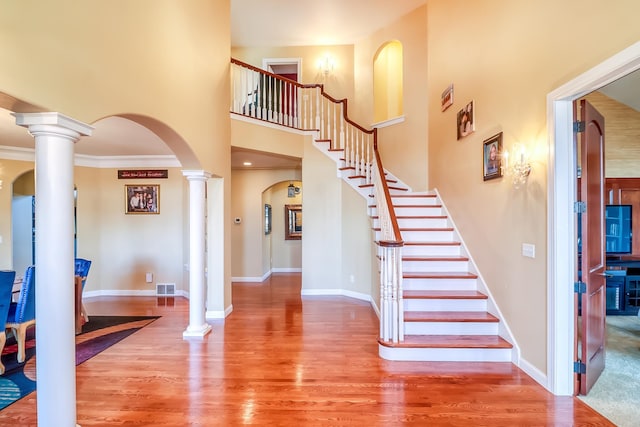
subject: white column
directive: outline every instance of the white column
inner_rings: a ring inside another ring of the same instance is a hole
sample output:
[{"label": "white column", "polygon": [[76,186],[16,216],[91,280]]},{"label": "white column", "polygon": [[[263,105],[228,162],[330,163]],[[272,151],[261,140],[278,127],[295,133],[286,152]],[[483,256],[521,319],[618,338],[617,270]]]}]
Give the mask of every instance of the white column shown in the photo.
[{"label": "white column", "polygon": [[35,212],[36,244],[35,251],[36,267],[35,274],[36,308],[37,360],[36,368],[37,386],[37,417],[39,427],[70,427],[76,425],[75,305],[73,229],[74,145],[81,135],[91,135],[92,127],[57,113],[15,114],[17,125],[26,127],[35,139]]},{"label": "white column", "polygon": [[211,326],[206,323],[205,314],[205,216],[206,180],[212,176],[208,172],[198,170],[194,171],[183,171],[183,175],[189,180],[189,245],[190,249],[189,256],[189,325],[183,333],[183,338],[202,338],[211,331]]}]

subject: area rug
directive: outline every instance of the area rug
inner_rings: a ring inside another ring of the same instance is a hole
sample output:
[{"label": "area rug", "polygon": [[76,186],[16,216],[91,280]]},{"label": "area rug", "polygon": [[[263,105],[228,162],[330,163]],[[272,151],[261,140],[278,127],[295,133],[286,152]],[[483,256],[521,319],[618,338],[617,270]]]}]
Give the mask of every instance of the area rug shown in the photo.
[{"label": "area rug", "polygon": [[640,423],[640,318],[636,316],[606,316],[606,326],[605,369],[587,396],[578,396],[581,400],[620,427],[637,427]]},{"label": "area rug", "polygon": [[[81,334],[76,336],[76,364],[78,365],[82,363],[156,320],[160,316],[91,316],[90,321],[83,326]],[[17,345],[15,340],[12,336],[8,338],[1,356],[5,369],[4,375],[0,376],[0,410],[36,390],[35,371],[35,359],[36,345],[35,328],[29,328],[27,332],[27,339],[25,347],[26,359],[21,365],[17,361]]]}]

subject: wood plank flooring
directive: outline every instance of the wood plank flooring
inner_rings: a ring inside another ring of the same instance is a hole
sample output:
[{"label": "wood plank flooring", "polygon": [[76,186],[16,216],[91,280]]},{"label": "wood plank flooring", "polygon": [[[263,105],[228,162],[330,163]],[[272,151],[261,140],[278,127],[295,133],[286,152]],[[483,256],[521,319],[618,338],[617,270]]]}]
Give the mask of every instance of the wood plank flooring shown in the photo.
[{"label": "wood plank flooring", "polygon": [[[519,426],[608,426],[613,425],[578,399],[571,397],[554,397],[511,363],[439,363],[389,362],[378,357],[378,320],[369,303],[345,297],[300,297],[300,274],[275,274],[261,284],[239,283],[233,284],[233,313],[224,321],[212,321],[213,332],[203,340],[182,340],[182,333],[188,323],[188,301],[182,298],[160,299],[149,297],[103,297],[84,300],[89,315],[162,315],[160,319],[77,367],[77,419],[80,426],[232,426],[249,425],[272,426]],[[36,392],[0,412],[0,426],[36,426]]]}]

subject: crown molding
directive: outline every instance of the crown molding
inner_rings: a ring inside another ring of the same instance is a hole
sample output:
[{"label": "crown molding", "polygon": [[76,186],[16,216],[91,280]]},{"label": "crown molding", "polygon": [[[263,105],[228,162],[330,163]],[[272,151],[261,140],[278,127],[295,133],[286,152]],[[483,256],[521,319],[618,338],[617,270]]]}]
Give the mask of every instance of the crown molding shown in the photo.
[{"label": "crown molding", "polygon": [[[77,166],[96,168],[126,168],[181,167],[181,164],[175,156],[169,155],[148,155],[126,156],[95,156],[76,154],[73,162]],[[4,146],[0,146],[0,159],[35,162],[35,149],[27,148]]]}]

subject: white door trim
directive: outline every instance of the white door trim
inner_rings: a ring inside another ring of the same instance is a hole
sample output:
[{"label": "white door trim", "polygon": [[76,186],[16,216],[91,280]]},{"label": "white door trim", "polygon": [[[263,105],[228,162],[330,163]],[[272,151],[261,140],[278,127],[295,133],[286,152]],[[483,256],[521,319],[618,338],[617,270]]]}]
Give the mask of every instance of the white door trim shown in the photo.
[{"label": "white door trim", "polygon": [[547,307],[548,311],[547,376],[547,388],[556,395],[573,395],[574,330],[574,302],[573,289],[576,255],[576,234],[574,222],[573,205],[576,199],[576,154],[572,130],[573,114],[573,101],[618,79],[640,68],[640,42],[638,42],[553,91],[547,95],[547,107],[549,143],[548,190],[549,197],[548,222],[548,295]]},{"label": "white door trim", "polygon": [[303,82],[302,73],[302,58],[263,58],[262,63],[262,67],[265,71],[274,72],[271,66],[276,65],[296,65],[297,69],[298,82]]}]

